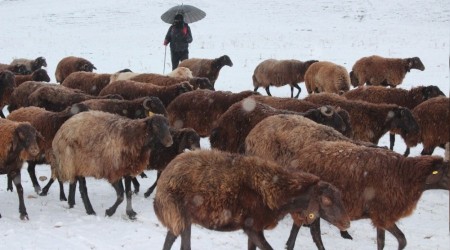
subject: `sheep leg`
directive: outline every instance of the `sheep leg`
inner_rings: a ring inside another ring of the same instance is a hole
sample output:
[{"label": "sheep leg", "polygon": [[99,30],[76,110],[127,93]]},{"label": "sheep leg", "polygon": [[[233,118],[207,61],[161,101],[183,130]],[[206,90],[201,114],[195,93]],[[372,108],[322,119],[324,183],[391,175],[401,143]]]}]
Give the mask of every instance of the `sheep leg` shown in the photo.
[{"label": "sheep leg", "polygon": [[352,236],[347,232],[349,231],[340,231],[341,237],[345,239],[348,239],[353,240]]},{"label": "sheep leg", "polygon": [[54,181],[54,179],[52,178],[50,178],[49,182],[45,185],[40,194],[40,196],[46,196],[48,193],[49,188],[50,188]]},{"label": "sheep leg", "polygon": [[262,250],[273,250],[273,249],[266,240],[264,236],[263,231],[259,231],[257,232],[251,229],[244,229],[244,231],[248,236],[248,250],[256,250],[256,246],[257,247]]},{"label": "sheep leg", "polygon": [[118,206],[123,202],[124,198],[124,189],[122,181],[122,179],[120,179],[120,180],[112,184],[116,192],[117,196],[116,202],[113,205],[113,206],[106,210],[105,215],[107,216],[111,216],[115,213]]},{"label": "sheep leg", "polygon": [[73,207],[75,204],[75,194],[77,182],[76,180],[72,183],[70,183],[69,187],[69,191],[68,200],[69,208],[73,208]]},{"label": "sheep leg", "polygon": [[297,90],[298,88],[298,92],[295,97],[296,98],[298,98],[301,92],[301,89],[298,84],[293,84],[295,85],[291,85],[291,99],[293,96],[294,86]]},{"label": "sheep leg", "polygon": [[19,207],[20,219],[23,220],[27,220],[29,219],[28,216],[24,202],[23,192],[23,188],[21,184],[21,177],[20,172],[16,173],[17,172],[11,172],[7,175],[13,180],[13,182],[16,188],[19,200]]},{"label": "sheep leg", "polygon": [[402,231],[398,228],[396,224],[395,223],[392,227],[388,228],[385,229],[392,234],[398,241],[399,244],[398,249],[399,250],[401,250],[405,248],[407,243],[406,240],[405,236]]},{"label": "sheep leg", "polygon": [[377,228],[377,250],[383,250],[385,243],[385,230],[380,228]]},{"label": "sheep leg", "polygon": [[2,108],[0,111],[0,117],[5,119],[6,118],[4,114]]},{"label": "sheep leg", "polygon": [[87,189],[85,177],[78,177],[79,186],[79,190],[87,213],[89,215],[94,215],[96,214],[94,210],[93,209],[88,196],[88,191]]},{"label": "sheep leg", "polygon": [[27,170],[29,174],[31,180],[36,193],[40,194],[39,193],[41,190],[41,188],[37,180],[35,172],[36,162],[32,161],[28,161],[28,166]]},{"label": "sheep leg", "polygon": [[406,149],[403,155],[406,157],[410,154],[410,148],[408,147],[406,147]]},{"label": "sheep leg", "polygon": [[421,155],[432,155],[434,151],[435,147],[424,147],[421,153]]},{"label": "sheep leg", "polygon": [[272,96],[269,90],[269,86],[268,85],[265,89],[268,96]]},{"label": "sheep leg", "polygon": [[191,226],[190,224],[185,226],[187,227],[182,231],[181,236],[181,248],[179,249],[186,250],[191,250]]},{"label": "sheep leg", "polygon": [[148,177],[143,171],[140,175],[141,178],[147,178]]},{"label": "sheep leg", "polygon": [[390,150],[393,150],[394,149],[395,139],[395,135],[394,133],[390,133],[389,137],[390,135]]},{"label": "sheep leg", "polygon": [[125,190],[127,202],[126,208],[126,212],[129,218],[133,220],[137,218],[136,217],[137,213],[133,210],[132,205],[132,197],[131,184],[133,177],[129,176],[126,176],[125,179]]},{"label": "sheep leg", "polygon": [[300,229],[301,226],[298,226],[294,223],[293,223],[289,237],[286,243],[286,247],[284,247],[288,250],[293,250],[295,245],[296,238]]},{"label": "sheep leg", "polygon": [[131,181],[132,181],[134,188],[134,193],[137,194],[139,192],[140,188],[140,184],[138,180],[136,179],[138,178],[132,177]]},{"label": "sheep leg", "polygon": [[321,236],[320,222],[320,218],[317,218],[310,226],[310,232],[314,242],[319,250],[325,250],[325,248],[322,241]]},{"label": "sheep leg", "polygon": [[12,193],[13,189],[13,181],[8,175],[7,180],[7,191],[11,191]]},{"label": "sheep leg", "polygon": [[65,195],[63,183],[62,181],[58,180],[60,191],[60,201],[67,201],[67,199]]},{"label": "sheep leg", "polygon": [[254,88],[254,92],[256,92],[259,88],[259,86]]},{"label": "sheep leg", "polygon": [[157,173],[157,177],[153,185],[150,187],[148,189],[144,194],[144,197],[147,198],[149,197],[156,187],[157,183],[157,182],[161,174],[161,171],[158,171]]},{"label": "sheep leg", "polygon": [[176,236],[169,230],[168,230],[163,247],[163,250],[170,250],[173,244],[177,238],[177,236]]}]

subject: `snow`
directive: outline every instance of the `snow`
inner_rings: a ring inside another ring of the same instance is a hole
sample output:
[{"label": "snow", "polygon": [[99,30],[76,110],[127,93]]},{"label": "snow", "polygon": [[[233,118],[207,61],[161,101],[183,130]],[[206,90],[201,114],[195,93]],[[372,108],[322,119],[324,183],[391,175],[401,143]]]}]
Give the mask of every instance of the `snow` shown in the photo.
[{"label": "snow", "polygon": [[[190,25],[194,40],[190,47],[190,57],[214,58],[227,54],[233,62],[233,67],[224,66],[216,83],[216,89],[236,92],[253,89],[251,78],[254,69],[258,63],[267,58],[308,60],[312,59],[332,61],[349,69],[358,58],[375,54],[387,57],[420,57],[426,67],[425,71],[411,70],[401,87],[408,89],[418,85],[438,85],[444,93],[449,94],[449,33],[450,3],[444,0],[418,1],[399,0],[359,1],[355,0],[333,1],[326,0],[308,1],[287,0],[283,1],[254,0],[244,1],[236,0],[218,1],[194,0],[188,3],[204,10],[207,14],[205,19]],[[9,63],[14,58],[27,58],[46,57],[48,65],[47,69],[54,83],[54,69],[61,58],[71,55],[80,56],[92,61],[100,73],[110,73],[126,68],[139,72],[167,73],[171,70],[169,50],[164,64],[165,48],[162,44],[168,26],[159,19],[164,11],[181,2],[156,0],[150,1],[139,0],[131,1],[121,0],[99,1],[84,0],[68,1],[44,0],[0,0],[0,63]],[[97,216],[87,216],[77,191],[76,206],[69,210],[67,203],[59,201],[58,187],[54,184],[47,197],[36,196],[24,164],[22,175],[26,206],[30,221],[19,220],[17,193],[6,191],[6,176],[0,176],[1,214],[0,224],[3,229],[0,235],[1,249],[162,249],[166,231],[156,218],[153,209],[154,193],[147,199],[142,194],[155,180],[155,172],[148,172],[149,179],[141,179],[141,192],[132,198],[134,209],[138,214],[136,221],[130,221],[125,214],[125,204],[121,205],[112,217],[104,217],[104,211],[115,201],[115,191],[106,181],[87,178],[90,199]],[[432,190],[424,193],[412,215],[399,221],[398,226],[404,232],[408,242],[407,249],[449,249],[449,191]],[[323,243],[327,249],[376,249],[376,231],[368,220],[353,221],[349,231],[355,240],[342,240],[337,229],[322,222]],[[243,231],[227,232],[214,232],[194,225],[192,233],[192,249],[246,249],[247,239]],[[276,249],[283,249],[293,221],[287,215],[275,229],[264,232],[268,241]],[[296,242],[296,249],[316,249],[308,229],[302,228]],[[286,86],[271,89],[272,95],[290,97],[290,89]],[[397,240],[387,232],[385,249],[397,249]],[[50,176],[49,166],[37,166],[37,176]],[[398,137],[395,150],[402,153],[406,147]],[[420,155],[421,145],[412,149],[411,156]],[[380,140],[380,145],[389,145],[388,135]],[[306,89],[303,83],[300,98],[306,97]],[[209,147],[208,139],[202,139],[202,147]],[[443,150],[437,149],[434,154],[444,156]],[[172,249],[179,249],[179,238]]]}]

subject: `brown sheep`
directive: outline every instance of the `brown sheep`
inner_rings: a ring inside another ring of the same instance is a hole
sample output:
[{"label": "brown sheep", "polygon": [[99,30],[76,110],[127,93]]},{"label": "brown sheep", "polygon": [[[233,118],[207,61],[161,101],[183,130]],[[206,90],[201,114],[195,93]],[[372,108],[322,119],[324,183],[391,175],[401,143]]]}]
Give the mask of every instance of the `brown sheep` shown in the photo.
[{"label": "brown sheep", "polygon": [[12,94],[14,90],[15,86],[14,81],[15,83],[15,76],[11,71],[5,70],[0,70],[0,118],[5,118],[5,116],[3,112],[3,109],[5,106],[10,104]]},{"label": "brown sheep", "polygon": [[433,154],[435,148],[439,146],[444,148],[446,143],[450,141],[450,98],[443,96],[435,97],[421,103],[412,110],[413,115],[417,121],[420,129],[418,133],[410,134],[404,139],[408,147],[403,155],[408,156],[410,152],[410,148],[421,142],[423,146],[422,155],[429,155]]},{"label": "brown sheep", "polygon": [[[425,101],[431,98],[439,96],[446,96],[437,86],[429,85],[431,86],[422,86],[414,87],[409,90],[398,88],[387,88],[379,86],[361,86],[357,88],[351,90],[345,93],[344,97],[351,100],[361,100],[373,103],[385,103],[394,104],[408,108],[412,111],[416,106]],[[393,150],[395,141],[395,131],[391,131],[390,136],[390,149]]]},{"label": "brown sheep", "polygon": [[304,81],[304,77],[306,70],[314,63],[319,61],[315,60],[312,60],[304,62],[296,60],[285,60],[267,59],[257,65],[252,76],[254,88],[254,92],[260,87],[264,87],[266,91],[267,95],[271,96],[269,89],[270,86],[275,86],[280,87],[289,84],[291,91],[291,99],[293,96],[294,87],[299,90],[295,98],[299,98],[298,97],[301,91],[301,89],[298,84]]},{"label": "brown sheep", "polygon": [[27,71],[32,72],[42,68],[43,67],[47,67],[47,63],[45,58],[43,57],[37,57],[36,59],[32,59],[18,58],[13,60],[10,64],[10,65],[14,65],[21,64],[26,66]]},{"label": "brown sheep", "polygon": [[253,95],[258,95],[258,92],[249,91],[245,91],[238,93],[234,93],[227,91],[196,90],[191,92],[183,94],[174,99],[172,103],[167,108],[169,121],[172,127],[179,128],[192,128],[202,137],[207,137],[210,135],[212,128],[217,127],[217,121],[222,114],[233,104],[246,98]]},{"label": "brown sheep", "polygon": [[[289,168],[317,175],[324,181],[329,181],[342,191],[344,205],[352,221],[368,217],[377,230],[377,243],[378,249],[383,249],[385,238],[385,230],[391,233],[398,241],[400,250],[406,246],[405,236],[396,224],[398,220],[412,214],[423,192],[432,189],[443,189],[448,190],[449,178],[449,162],[443,162],[442,157],[430,156],[406,157],[389,150],[357,146],[352,143],[339,141],[335,142],[322,141],[314,143],[299,151],[293,158]],[[322,244],[320,249],[324,249],[320,237],[320,223],[317,219],[311,226],[312,235],[317,238],[316,244]],[[295,235],[289,236],[295,238]]]},{"label": "brown sheep", "polygon": [[112,216],[124,198],[124,189],[121,178],[125,177],[125,189],[127,201],[127,207],[126,212],[130,219],[134,219],[136,215],[131,206],[131,178],[139,174],[147,167],[151,151],[155,146],[157,142],[161,142],[163,146],[170,146],[172,142],[167,118],[157,115],[143,119],[130,119],[114,114],[98,111],[89,111],[75,115],[64,123],[56,134],[52,143],[53,154],[52,167],[57,178],[63,182],[70,181],[68,202],[71,208],[75,203],[74,197],[75,195],[76,181],[80,182],[80,191],[87,214],[95,214],[89,199],[86,186],[85,177],[91,176],[100,179],[105,179],[112,184],[117,194],[117,199],[114,205],[105,211],[107,216]]},{"label": "brown sheep", "polygon": [[219,73],[223,66],[227,66],[231,67],[234,65],[228,55],[224,55],[220,57],[213,59],[208,59],[192,58],[181,61],[178,67],[185,67],[190,69],[194,77],[205,77],[209,79],[213,87],[215,86],[215,83],[219,75]]},{"label": "brown sheep", "polygon": [[84,92],[90,95],[98,96],[100,92],[104,87],[110,83],[111,74],[103,73],[97,73],[81,71],[73,72],[62,81],[61,85],[69,88],[82,90]]},{"label": "brown sheep", "polygon": [[190,128],[186,128],[178,129],[170,128],[170,132],[173,139],[173,144],[169,147],[163,147],[163,145],[158,146],[151,152],[150,156],[149,165],[147,169],[152,170],[157,170],[157,176],[156,180],[152,186],[144,193],[144,197],[148,198],[156,187],[157,182],[162,172],[171,161],[178,155],[184,152],[185,149],[191,150],[195,150],[200,149],[200,137],[196,131]]},{"label": "brown sheep", "polygon": [[305,82],[306,87],[309,94],[316,93],[324,92],[333,93],[341,95],[346,92],[350,90],[350,79],[349,74],[345,67],[336,64],[331,62],[326,61],[322,61],[313,64],[307,69],[304,76]]},{"label": "brown sheep", "polygon": [[80,90],[74,89],[69,88],[61,85],[52,84],[48,84],[45,86],[43,86],[37,89],[28,96],[28,102],[30,106],[35,106],[44,108],[47,110],[58,112],[63,110],[72,105],[86,100],[95,99],[124,99],[119,95],[115,94],[102,96],[95,96],[87,94]]},{"label": "brown sheep", "polygon": [[248,249],[272,249],[263,234],[264,230],[274,228],[280,219],[290,212],[298,213],[308,222],[312,222],[320,215],[341,229],[349,227],[348,217],[341,204],[340,197],[340,191],[328,183],[320,181],[316,176],[297,171],[287,172],[284,168],[273,162],[264,160],[258,157],[233,154],[216,150],[197,150],[179,155],[172,161],[162,173],[158,183],[154,204],[154,210],[159,220],[168,230],[163,249],[169,250],[177,237],[181,234],[181,249],[190,249],[191,225],[198,224],[207,229],[221,231],[232,231],[242,229],[248,236]]},{"label": "brown sheep", "polygon": [[310,101],[322,105],[329,105],[342,107],[344,109],[349,112],[351,124],[353,132],[353,139],[378,144],[379,139],[387,132],[394,129],[400,132],[400,135],[404,138],[409,134],[418,133],[419,127],[410,110],[409,109],[392,104],[375,104],[367,102],[355,100],[349,100],[336,94],[326,93],[320,93],[318,94],[310,95],[305,98],[306,101]]},{"label": "brown sheep", "polygon": [[419,57],[415,57],[402,59],[398,58],[385,58],[380,56],[372,55],[374,56],[364,57],[355,62],[350,73],[351,84],[355,87],[360,86],[365,84],[370,85],[376,85],[389,86],[393,88],[401,84],[406,74],[412,69],[425,70],[425,68]]},{"label": "brown sheep", "polygon": [[[287,98],[266,96],[254,96],[253,98],[257,101],[271,106],[275,108],[280,109],[288,110],[296,112],[305,112],[309,110],[321,107],[321,105],[300,99]],[[349,113],[345,110],[339,107],[335,108],[335,110],[341,117],[345,125],[339,128],[335,127],[335,129],[347,137],[352,138],[353,136],[350,119]]]},{"label": "brown sheep", "polygon": [[159,98],[152,96],[147,97],[143,97],[131,100],[105,99],[92,99],[81,102],[83,104],[87,105],[90,110],[97,110],[120,115],[133,119],[145,118],[146,117],[153,113],[156,114],[160,114],[167,117],[167,112],[163,104]]},{"label": "brown sheep", "polygon": [[29,96],[36,90],[39,88],[46,86],[56,86],[57,84],[48,83],[35,81],[27,81],[14,88],[13,92],[11,94],[10,101],[9,99],[8,111],[11,112],[21,107],[25,107],[30,106],[29,100]]},{"label": "brown sheep", "polygon": [[[41,188],[37,180],[35,172],[36,164],[49,164],[48,156],[52,146],[52,141],[59,127],[68,119],[74,115],[88,110],[88,106],[81,104],[75,104],[60,112],[56,112],[48,111],[42,108],[36,107],[26,107],[15,110],[8,116],[8,120],[19,122],[29,122],[43,137],[45,139],[38,142],[40,150],[38,157],[28,160],[28,172],[34,188],[37,193],[41,192]],[[66,200],[62,184],[60,181],[60,200]],[[53,181],[51,183],[46,185],[40,195],[46,195],[50,186]],[[8,189],[12,190],[12,183],[8,183]]]},{"label": "brown sheep", "polygon": [[66,77],[68,77],[71,73],[79,71],[91,72],[95,69],[97,69],[91,62],[86,59],[80,57],[70,56],[64,58],[60,60],[56,67],[55,74],[56,80],[58,83],[62,83]]},{"label": "brown sheep", "polygon": [[5,64],[1,64],[0,62],[0,71],[2,71],[6,70],[10,71],[16,75],[25,75],[30,73],[26,68],[26,66],[22,64],[11,65]]},{"label": "brown sheep", "polygon": [[28,81],[46,82],[50,82],[50,78],[46,70],[44,69],[38,69],[27,75],[16,75],[15,80],[15,86],[18,86],[22,84],[23,82]]},{"label": "brown sheep", "polygon": [[209,79],[205,77],[195,77],[187,78],[173,77],[165,75],[158,74],[152,73],[142,73],[144,74],[139,74],[130,78],[129,80],[140,82],[151,83],[155,85],[162,86],[169,86],[177,84],[182,82],[187,81],[192,85],[194,89],[206,89],[215,90]]},{"label": "brown sheep", "polygon": [[260,103],[250,97],[232,105],[228,110],[221,115],[217,122],[217,126],[213,128],[209,139],[212,148],[233,153],[245,153],[245,139],[252,128],[265,118],[271,116],[279,114],[289,114],[307,117],[315,122],[327,125],[331,127],[342,127],[343,123],[341,118],[331,107],[323,106],[319,108],[309,110],[305,112],[295,112],[286,110],[276,109],[268,105]]},{"label": "brown sheep", "polygon": [[110,94],[116,94],[120,95],[125,99],[130,100],[146,96],[155,96],[159,98],[163,103],[166,108],[173,99],[182,94],[193,90],[193,86],[186,81],[176,84],[169,86],[160,86],[149,83],[138,82],[130,80],[120,80],[118,81],[112,82],[105,87],[99,94],[99,96],[102,96]]},{"label": "brown sheep", "polygon": [[36,129],[26,122],[16,122],[1,118],[0,119],[0,174],[5,174],[13,181],[17,191],[19,199],[19,211],[21,220],[28,219],[28,216],[24,202],[23,192],[23,188],[21,184],[21,169],[24,162],[35,157],[39,154],[39,147],[37,141],[40,136]]}]

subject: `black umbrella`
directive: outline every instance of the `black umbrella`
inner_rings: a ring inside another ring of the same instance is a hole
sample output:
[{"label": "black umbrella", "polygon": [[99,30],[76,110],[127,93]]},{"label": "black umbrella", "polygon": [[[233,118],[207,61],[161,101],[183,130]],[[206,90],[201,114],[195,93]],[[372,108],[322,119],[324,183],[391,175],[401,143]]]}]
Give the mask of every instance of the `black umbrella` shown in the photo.
[{"label": "black umbrella", "polygon": [[172,24],[174,20],[175,15],[178,14],[182,14],[184,17],[184,22],[188,23],[192,23],[198,21],[202,19],[206,16],[206,13],[198,8],[190,5],[186,5],[182,4],[182,5],[175,6],[166,11],[161,17],[162,20],[167,23]]}]

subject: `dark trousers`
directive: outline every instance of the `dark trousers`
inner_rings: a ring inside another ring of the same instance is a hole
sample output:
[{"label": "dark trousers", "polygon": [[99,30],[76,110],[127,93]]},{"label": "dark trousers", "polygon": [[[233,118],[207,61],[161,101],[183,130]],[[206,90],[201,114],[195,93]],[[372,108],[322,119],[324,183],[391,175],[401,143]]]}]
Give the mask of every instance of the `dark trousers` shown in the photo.
[{"label": "dark trousers", "polygon": [[180,51],[172,51],[171,49],[171,56],[172,66],[172,70],[173,70],[178,67],[180,61],[182,61],[189,58],[189,54],[188,50]]}]

